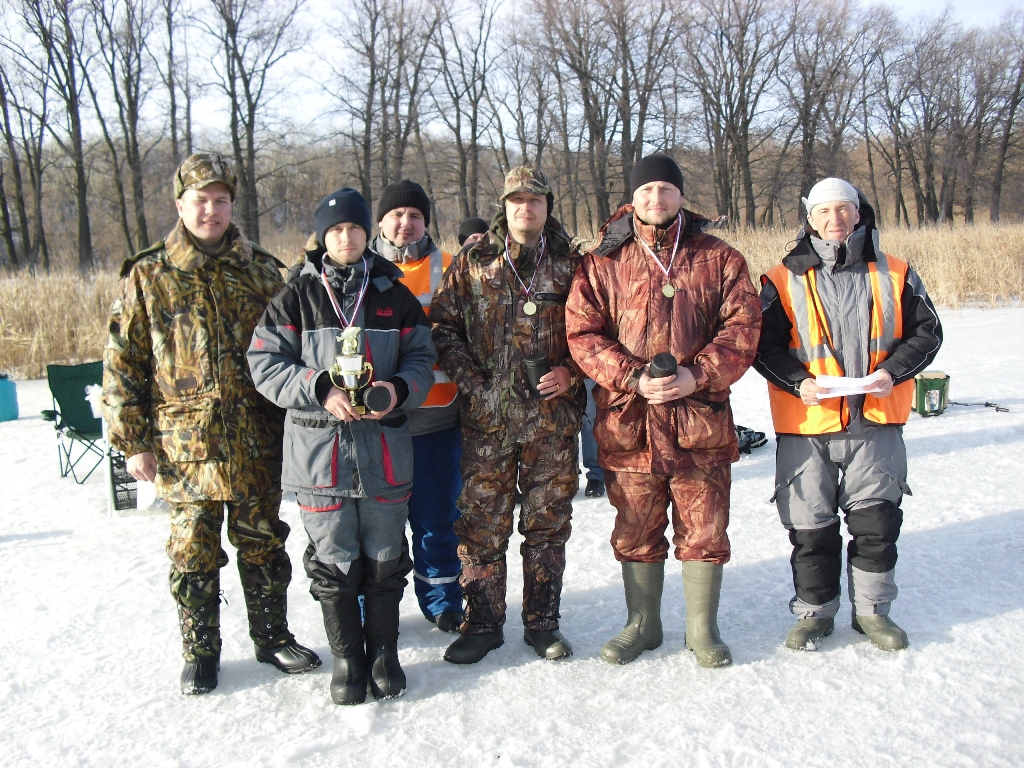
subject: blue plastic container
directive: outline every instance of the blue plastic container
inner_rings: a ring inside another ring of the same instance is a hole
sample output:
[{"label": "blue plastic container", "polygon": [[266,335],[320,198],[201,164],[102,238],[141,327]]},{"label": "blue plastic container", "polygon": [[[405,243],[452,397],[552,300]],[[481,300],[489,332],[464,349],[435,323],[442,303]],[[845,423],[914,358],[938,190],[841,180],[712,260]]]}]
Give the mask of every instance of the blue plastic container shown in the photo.
[{"label": "blue plastic container", "polygon": [[0,377],[0,422],[5,421],[17,420],[19,416],[16,387],[15,383],[12,379],[5,377]]}]

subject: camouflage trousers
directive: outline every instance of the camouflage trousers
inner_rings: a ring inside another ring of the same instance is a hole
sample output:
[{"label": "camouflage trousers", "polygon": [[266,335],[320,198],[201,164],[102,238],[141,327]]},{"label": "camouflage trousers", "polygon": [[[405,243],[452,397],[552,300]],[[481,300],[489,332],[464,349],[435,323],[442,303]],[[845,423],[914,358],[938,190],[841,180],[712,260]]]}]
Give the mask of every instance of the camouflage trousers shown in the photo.
[{"label": "camouflage trousers", "polygon": [[521,547],[524,577],[522,617],[525,627],[538,630],[558,629],[560,597],[565,566],[565,545],[571,533],[571,501],[578,488],[578,439],[549,435],[521,444],[496,435],[464,428],[462,465],[463,487],[458,503],[461,514],[454,527],[459,539],[458,553],[463,565],[460,580],[466,599],[465,619],[459,630],[464,634],[482,634],[494,631],[505,623],[507,572],[505,558],[511,534],[517,484],[522,496],[518,530],[525,539]]},{"label": "camouflage trousers", "polygon": [[181,572],[210,572],[223,567],[228,563],[228,557],[221,545],[221,530],[227,509],[227,538],[238,551],[239,559],[254,565],[262,565],[274,558],[277,550],[283,550],[290,527],[279,518],[281,493],[279,489],[238,502],[232,501],[206,500],[170,503],[171,535],[165,547],[175,569]]},{"label": "camouflage trousers", "polygon": [[673,536],[676,560],[685,561],[701,561],[723,564],[729,561],[731,552],[727,529],[729,518],[731,471],[729,464],[708,469],[695,468],[669,476],[605,470],[605,479],[609,500],[617,511],[611,542],[617,560],[625,562],[661,562],[667,559],[669,545],[664,534],[669,523],[668,508],[671,503]]},{"label": "camouflage trousers", "polygon": [[171,534],[165,549],[172,563],[169,578],[170,590],[178,608],[185,660],[219,655],[221,644],[219,626],[220,580],[219,570],[228,563],[228,556],[221,545],[221,528],[227,511],[228,538],[238,551],[238,567],[247,609],[251,637],[257,646],[278,647],[294,639],[287,627],[287,588],[291,578],[291,564],[285,549],[289,528],[279,517],[281,491],[271,491],[242,502],[210,500],[170,504]]}]

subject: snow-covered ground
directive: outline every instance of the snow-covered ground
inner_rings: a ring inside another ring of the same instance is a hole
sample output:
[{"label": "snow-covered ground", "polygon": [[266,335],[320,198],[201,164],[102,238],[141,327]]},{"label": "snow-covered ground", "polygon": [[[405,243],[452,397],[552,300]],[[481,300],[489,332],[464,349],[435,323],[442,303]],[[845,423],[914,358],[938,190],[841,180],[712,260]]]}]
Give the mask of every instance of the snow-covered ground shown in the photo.
[{"label": "snow-covered ground", "polygon": [[[327,662],[313,674],[288,678],[254,660],[246,629],[244,604],[234,565],[224,569],[223,652],[219,689],[201,698],[179,695],[180,648],[163,547],[169,529],[164,513],[140,511],[108,518],[100,472],[82,487],[59,477],[53,428],[37,415],[50,402],[45,382],[18,382],[22,419],[0,425],[0,613],[0,765],[216,766],[620,766],[1020,766],[1024,760],[1024,309],[942,311],[947,341],[934,367],[951,373],[953,400],[1001,403],[1011,411],[952,407],[940,418],[912,418],[905,431],[914,496],[906,498],[894,618],[910,633],[910,650],[885,654],[850,629],[845,606],[835,633],[817,652],[792,652],[782,646],[790,623],[789,544],[772,505],[773,442],[735,465],[731,534],[734,555],[727,568],[719,623],[736,661],[729,669],[703,670],[683,647],[684,609],[678,563],[671,562],[664,603],[665,644],[629,666],[613,667],[599,660],[600,646],[620,629],[624,616],[620,575],[608,543],[614,512],[606,500],[577,500],[563,599],[563,629],[577,652],[568,662],[540,661],[521,640],[520,577],[511,577],[506,644],[473,667],[445,664],[442,652],[452,639],[422,619],[409,589],[402,607],[401,659],[410,681],[405,698],[342,709],[329,699],[330,657],[318,611],[299,567],[290,590],[290,626]],[[771,432],[764,382],[752,371],[736,386],[733,403],[738,423]],[[297,564],[305,541],[295,506],[286,504],[282,515],[293,528],[287,549]]]}]

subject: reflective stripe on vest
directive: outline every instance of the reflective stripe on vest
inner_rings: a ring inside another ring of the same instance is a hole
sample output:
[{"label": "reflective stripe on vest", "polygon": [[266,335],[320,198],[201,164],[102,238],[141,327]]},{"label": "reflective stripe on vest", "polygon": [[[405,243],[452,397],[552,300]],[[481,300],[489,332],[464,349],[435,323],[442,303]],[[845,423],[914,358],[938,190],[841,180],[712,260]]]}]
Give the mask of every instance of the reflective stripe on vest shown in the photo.
[{"label": "reflective stripe on vest", "polygon": [[[419,300],[428,316],[432,298],[441,282],[444,271],[452,261],[452,255],[434,248],[428,256],[415,262],[396,264],[404,272],[401,280]],[[434,383],[422,407],[443,407],[451,404],[457,396],[457,385],[451,382],[445,373],[434,364]]]},{"label": "reflective stripe on vest", "polygon": [[[813,268],[803,275],[796,275],[782,263],[772,268],[766,275],[777,289],[781,303],[792,325],[789,353],[798,359],[813,376],[827,375],[842,376],[844,372],[835,355],[831,332],[816,285],[817,271]],[[873,373],[901,339],[903,334],[901,297],[908,267],[907,262],[881,253],[876,261],[867,264],[872,295],[871,324],[869,343],[869,373]],[[775,432],[783,434],[821,434],[841,431],[849,424],[850,415],[847,398],[828,398],[816,406],[805,406],[801,399],[769,382],[769,396]],[[904,424],[909,418],[915,383],[911,380],[895,387],[887,398],[865,395],[862,411],[865,418],[878,424]]]}]

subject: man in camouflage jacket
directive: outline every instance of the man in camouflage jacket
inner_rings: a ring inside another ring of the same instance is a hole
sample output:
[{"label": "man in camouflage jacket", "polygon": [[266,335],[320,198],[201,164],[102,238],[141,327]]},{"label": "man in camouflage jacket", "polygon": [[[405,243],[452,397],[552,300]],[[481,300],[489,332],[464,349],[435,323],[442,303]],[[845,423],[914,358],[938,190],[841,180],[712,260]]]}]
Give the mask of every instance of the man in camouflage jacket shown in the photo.
[{"label": "man in camouflage jacket", "polygon": [[[565,544],[571,532],[571,501],[577,490],[577,441],[586,394],[569,353],[565,333],[565,304],[578,256],[560,226],[550,216],[552,197],[547,181],[539,171],[519,166],[508,173],[501,200],[504,211],[495,218],[487,235],[453,261],[430,308],[439,364],[463,394],[460,417],[463,429],[463,488],[458,505],[463,516],[456,522],[466,607],[459,638],[449,648],[444,658],[454,663],[473,663],[503,643],[506,584],[505,556],[511,531],[517,481],[523,497],[519,528],[525,539],[522,548],[524,575],[523,612],[524,638],[544,659],[570,656],[571,647],[559,631],[559,607],[565,561]],[[532,393],[527,376],[525,357],[542,354],[552,368]]]},{"label": "man in camouflage jacket", "polygon": [[[609,497],[617,513],[611,541],[616,558],[622,563],[628,618],[623,632],[604,646],[601,656],[612,663],[626,663],[662,642],[660,603],[669,544],[665,537],[670,503],[676,558],[682,561],[687,610],[686,643],[704,667],[730,664],[731,653],[718,636],[716,617],[723,565],[730,559],[728,524],[731,463],[739,459],[737,439],[728,398],[730,385],[740,378],[754,359],[760,325],[759,306],[743,255],[703,231],[705,222],[682,208],[683,175],[670,156],[653,155],[638,162],[632,173],[633,205],[623,205],[601,229],[601,243],[583,257],[567,306],[568,340],[574,358],[594,381],[597,416],[594,430]],[[648,365],[659,352],[667,355],[674,373],[658,378]]]},{"label": "man in camouflage jacket", "polygon": [[238,565],[257,659],[290,673],[306,671],[321,664],[315,653],[297,644],[286,623],[286,595],[292,569],[284,544],[290,528],[279,518],[283,413],[256,392],[247,366],[246,349],[265,306],[282,285],[279,261],[250,242],[230,220],[236,180],[227,161],[217,154],[198,154],[185,159],[174,178],[179,220],[165,240],[127,260],[122,267],[122,293],[112,307],[105,353],[103,406],[112,445],[126,453],[128,470],[139,480],[155,481],[158,496],[170,503],[171,533],[166,549],[172,563],[169,586],[177,604],[186,664],[180,681],[183,694],[206,693],[216,686],[221,643],[219,629],[219,569],[229,562],[219,538],[226,507],[229,539],[238,548]]}]

